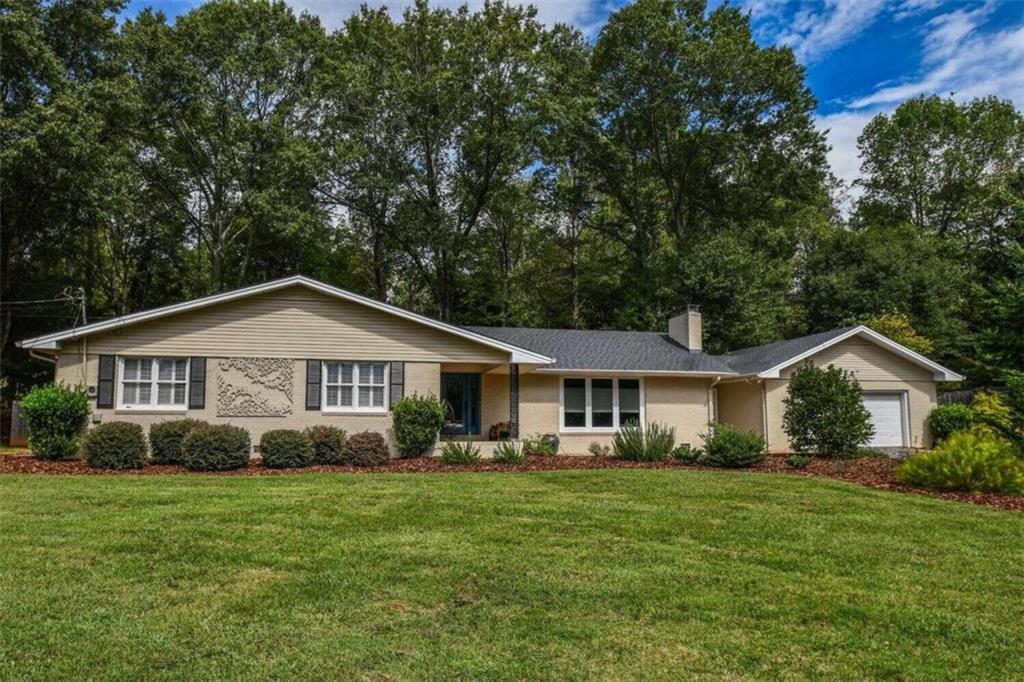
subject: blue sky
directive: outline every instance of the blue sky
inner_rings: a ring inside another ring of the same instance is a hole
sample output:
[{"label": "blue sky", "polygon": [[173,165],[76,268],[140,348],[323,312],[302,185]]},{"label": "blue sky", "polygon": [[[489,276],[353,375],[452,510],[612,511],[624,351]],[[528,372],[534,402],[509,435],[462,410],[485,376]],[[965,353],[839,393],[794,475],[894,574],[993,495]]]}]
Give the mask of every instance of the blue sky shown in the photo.
[{"label": "blue sky", "polygon": [[[817,124],[829,132],[830,160],[834,173],[848,182],[859,175],[856,139],[871,116],[894,109],[903,99],[922,94],[951,94],[961,100],[990,94],[1013,100],[1019,108],[1024,108],[1024,0],[730,0],[750,13],[758,41],[765,45],[790,45],[807,69],[808,82],[819,101]],[[622,0],[533,0],[541,20],[547,23],[561,21],[573,24],[590,37],[596,36],[610,12],[622,4]],[[297,9],[316,13],[328,28],[336,28],[360,5],[364,0],[288,0]],[[193,0],[130,0],[129,14],[151,4],[174,17],[200,2]],[[366,1],[370,4],[388,5],[396,15],[412,0]],[[463,4],[466,0],[434,0],[434,4],[448,6]],[[482,0],[468,0],[470,6],[482,4]]]}]

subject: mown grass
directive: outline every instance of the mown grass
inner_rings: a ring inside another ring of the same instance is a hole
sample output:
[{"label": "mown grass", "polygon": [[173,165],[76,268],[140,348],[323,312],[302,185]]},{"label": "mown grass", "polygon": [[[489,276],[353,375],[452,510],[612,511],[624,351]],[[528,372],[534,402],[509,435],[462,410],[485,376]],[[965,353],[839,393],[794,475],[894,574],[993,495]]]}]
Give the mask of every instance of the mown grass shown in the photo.
[{"label": "mown grass", "polygon": [[160,678],[514,679],[737,678],[1006,678],[1021,674],[1019,653],[1024,650],[1024,515],[808,478],[709,472],[620,470],[514,474],[388,475],[303,475],[258,478],[182,476],[134,477],[0,476],[0,676],[19,679]]}]

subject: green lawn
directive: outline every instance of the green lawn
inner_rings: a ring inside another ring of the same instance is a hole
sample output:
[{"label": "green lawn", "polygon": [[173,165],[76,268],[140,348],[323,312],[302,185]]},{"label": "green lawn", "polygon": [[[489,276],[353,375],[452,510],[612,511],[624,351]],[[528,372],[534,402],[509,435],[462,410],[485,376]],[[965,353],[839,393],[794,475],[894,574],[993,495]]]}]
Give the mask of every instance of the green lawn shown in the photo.
[{"label": "green lawn", "polygon": [[666,470],[612,470],[525,474],[375,475],[302,475],[260,478],[181,476],[125,477],[0,476],[0,676],[8,678],[136,678],[333,677],[342,679],[537,678],[858,678],[1011,677],[1019,674],[1024,641],[1024,515],[809,478]]}]

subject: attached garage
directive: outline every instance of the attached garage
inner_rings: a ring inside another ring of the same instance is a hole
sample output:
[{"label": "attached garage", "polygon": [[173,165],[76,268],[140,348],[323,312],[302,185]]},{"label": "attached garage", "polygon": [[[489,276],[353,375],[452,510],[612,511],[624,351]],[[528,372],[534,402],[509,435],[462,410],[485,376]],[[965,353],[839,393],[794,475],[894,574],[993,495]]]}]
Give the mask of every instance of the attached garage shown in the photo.
[{"label": "attached garage", "polygon": [[718,387],[721,405],[720,419],[745,429],[753,429],[764,436],[771,452],[788,452],[791,448],[782,426],[790,375],[797,367],[808,362],[821,366],[833,365],[851,372],[860,383],[863,401],[875,430],[870,446],[889,448],[922,448],[931,446],[932,439],[927,426],[927,417],[936,404],[936,381],[960,381],[961,376],[864,326],[858,326],[733,352],[726,359],[740,376],[723,380]]},{"label": "attached garage", "polygon": [[906,411],[906,393],[900,392],[863,392],[862,401],[870,417],[871,424],[874,428],[874,435],[868,445],[874,447],[905,447],[910,445],[909,432]]}]

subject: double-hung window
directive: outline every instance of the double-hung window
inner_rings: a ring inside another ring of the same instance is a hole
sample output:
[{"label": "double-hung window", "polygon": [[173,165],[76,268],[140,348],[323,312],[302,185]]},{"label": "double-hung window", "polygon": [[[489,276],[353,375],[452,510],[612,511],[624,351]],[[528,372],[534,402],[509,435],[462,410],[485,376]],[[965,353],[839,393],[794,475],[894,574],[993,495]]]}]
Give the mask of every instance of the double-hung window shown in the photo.
[{"label": "double-hung window", "polygon": [[331,411],[387,412],[387,363],[328,361],[323,364],[323,409]]},{"label": "double-hung window", "polygon": [[122,409],[186,409],[189,360],[185,358],[157,358],[121,357],[118,407]]},{"label": "double-hung window", "polygon": [[613,431],[630,422],[643,423],[642,380],[629,378],[590,378],[564,377],[562,381],[562,411],[561,428],[565,430],[602,430]]}]

